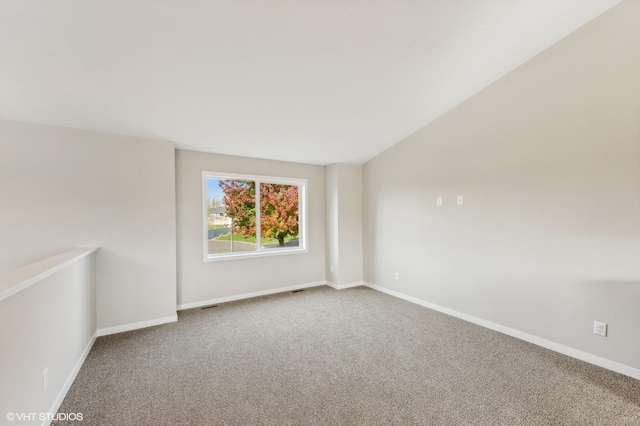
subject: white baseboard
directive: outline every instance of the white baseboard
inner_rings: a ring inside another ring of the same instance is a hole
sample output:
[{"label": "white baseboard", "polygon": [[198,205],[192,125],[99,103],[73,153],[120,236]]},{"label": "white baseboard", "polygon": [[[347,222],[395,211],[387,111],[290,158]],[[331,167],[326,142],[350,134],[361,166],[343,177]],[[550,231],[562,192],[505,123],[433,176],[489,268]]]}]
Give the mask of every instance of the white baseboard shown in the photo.
[{"label": "white baseboard", "polygon": [[585,352],[514,329],[438,305],[423,300],[403,293],[370,283],[364,281],[364,285],[373,289],[390,295],[449,315],[525,341],[551,350],[625,375],[640,380],[640,369],[636,368],[607,359]]},{"label": "white baseboard", "polygon": [[[91,338],[73,368],[51,407],[48,412],[51,413],[57,413],[62,403],[75,379],[86,359],[98,335],[97,330]],[[49,426],[52,420],[44,419],[42,425],[43,426]]]},{"label": "white baseboard", "polygon": [[315,282],[302,284],[266,290],[229,296],[218,298],[205,300],[196,302],[192,302],[178,305],[177,308],[178,311],[216,304],[262,296],[284,292],[308,288],[325,285],[326,281]]},{"label": "white baseboard", "polygon": [[178,321],[177,314],[167,317],[144,321],[106,328],[98,329],[97,334],[99,336],[104,336],[128,331],[145,328],[158,325],[174,322]]},{"label": "white baseboard", "polygon": [[335,284],[330,282],[326,282],[326,286],[327,285],[337,290],[340,290],[364,285],[364,281],[356,281],[358,282],[354,282],[345,284]]}]

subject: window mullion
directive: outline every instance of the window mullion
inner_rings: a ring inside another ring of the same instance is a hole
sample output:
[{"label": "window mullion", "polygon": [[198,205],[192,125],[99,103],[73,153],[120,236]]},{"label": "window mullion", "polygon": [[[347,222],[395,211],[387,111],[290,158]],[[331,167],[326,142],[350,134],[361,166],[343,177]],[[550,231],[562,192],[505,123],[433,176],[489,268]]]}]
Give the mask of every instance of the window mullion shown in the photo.
[{"label": "window mullion", "polygon": [[304,229],[302,225],[304,221],[302,220],[303,216],[303,205],[305,201],[303,197],[302,190],[302,185],[297,185],[298,193],[298,229],[299,247],[306,247],[306,234]]},{"label": "window mullion", "polygon": [[255,182],[256,188],[256,202],[255,200],[256,206],[256,251],[262,251],[261,242],[261,206],[260,202],[261,198],[261,184],[260,180]]}]

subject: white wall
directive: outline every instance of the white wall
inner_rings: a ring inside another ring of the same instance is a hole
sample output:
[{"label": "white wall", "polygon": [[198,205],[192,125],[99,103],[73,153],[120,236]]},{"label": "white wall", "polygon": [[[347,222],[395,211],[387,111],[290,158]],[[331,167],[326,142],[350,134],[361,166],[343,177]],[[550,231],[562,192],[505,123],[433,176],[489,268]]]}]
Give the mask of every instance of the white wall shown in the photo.
[{"label": "white wall", "polygon": [[175,319],[176,301],[176,269],[174,145],[169,142],[49,126],[0,121],[0,270],[1,274],[75,247],[94,246],[101,248],[97,257],[97,322],[99,330],[114,331],[138,322]]},{"label": "white wall", "polygon": [[[373,284],[635,368],[640,368],[640,24],[640,2],[627,0],[365,165],[364,172],[364,216],[365,280]],[[609,336],[605,338],[592,334],[594,319],[609,323]],[[457,194],[464,194],[464,206],[454,205]],[[444,206],[436,207],[436,196],[444,196]],[[401,273],[400,281],[393,280],[396,271]]]},{"label": "white wall", "polygon": [[326,193],[327,263],[325,272],[328,282],[339,285],[360,284],[363,278],[362,267],[363,260],[362,253],[362,166],[347,164],[333,164],[326,167]]},{"label": "white wall", "polygon": [[339,215],[340,265],[338,284],[362,283],[363,278],[363,258],[362,197],[362,166],[346,164],[341,164],[339,168]]},{"label": "white wall", "polygon": [[[96,334],[95,254],[90,254],[34,284],[23,291],[0,301],[0,382],[0,424],[43,424],[38,414],[56,412],[93,342]],[[8,421],[5,416],[9,413],[38,413],[35,421]],[[47,388],[43,388],[43,371],[48,367],[49,378]]]},{"label": "white wall", "polygon": [[[324,282],[325,251],[324,167],[318,166],[178,150],[176,156],[177,231],[178,239],[178,306],[204,304],[212,300],[259,292],[268,292],[279,288]],[[308,253],[293,254],[212,262],[203,262],[203,222],[202,171],[308,179]]]},{"label": "white wall", "polygon": [[337,283],[339,279],[339,184],[339,173],[338,164],[333,164],[325,167],[325,227],[326,231],[325,235],[326,253],[325,275],[328,282],[333,283]]}]

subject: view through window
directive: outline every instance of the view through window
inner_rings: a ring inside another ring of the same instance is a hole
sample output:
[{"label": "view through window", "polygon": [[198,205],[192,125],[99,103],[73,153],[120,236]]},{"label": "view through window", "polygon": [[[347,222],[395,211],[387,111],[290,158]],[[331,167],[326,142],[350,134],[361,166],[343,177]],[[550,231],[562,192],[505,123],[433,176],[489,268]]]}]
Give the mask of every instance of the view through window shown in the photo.
[{"label": "view through window", "polygon": [[306,181],[299,180],[268,178],[231,177],[212,174],[204,174],[206,227],[206,245],[205,256],[208,260],[223,257],[293,251],[304,249],[303,204],[303,192],[306,187]]}]

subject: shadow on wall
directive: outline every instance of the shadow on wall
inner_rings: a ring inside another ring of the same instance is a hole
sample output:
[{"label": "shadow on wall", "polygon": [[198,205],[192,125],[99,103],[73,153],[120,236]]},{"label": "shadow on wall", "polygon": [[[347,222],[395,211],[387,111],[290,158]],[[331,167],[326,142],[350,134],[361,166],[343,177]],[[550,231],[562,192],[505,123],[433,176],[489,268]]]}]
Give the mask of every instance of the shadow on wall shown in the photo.
[{"label": "shadow on wall", "polygon": [[[614,359],[618,358],[618,361],[637,369],[640,367],[640,280],[613,280],[591,281],[575,284],[571,294],[576,296],[571,306],[567,306],[568,311],[582,312],[585,332],[590,338],[586,341],[591,345],[590,352],[594,353],[596,349],[611,353],[604,358]],[[593,334],[593,321],[603,322],[607,324],[607,336],[603,337]],[[624,358],[614,357],[614,353],[620,350],[624,348]],[[640,403],[640,380],[636,392],[637,398],[635,402]],[[589,307],[585,311],[584,306]]]},{"label": "shadow on wall", "polygon": [[[595,316],[601,315],[602,318],[595,317],[594,320],[609,322],[615,325],[616,319],[620,318],[623,327],[626,323],[627,332],[635,333],[635,340],[637,342],[639,351],[635,354],[636,358],[634,365],[640,368],[640,330],[638,326],[640,323],[640,280],[613,280],[611,281],[598,281],[579,284],[580,290],[575,293],[581,295],[581,299],[575,301],[578,306],[582,302],[587,302],[594,306],[592,314]],[[620,334],[613,330],[613,336],[616,337]],[[630,315],[636,318],[629,318]],[[630,338],[633,334],[628,334]],[[620,330],[622,332],[626,330]]]}]

